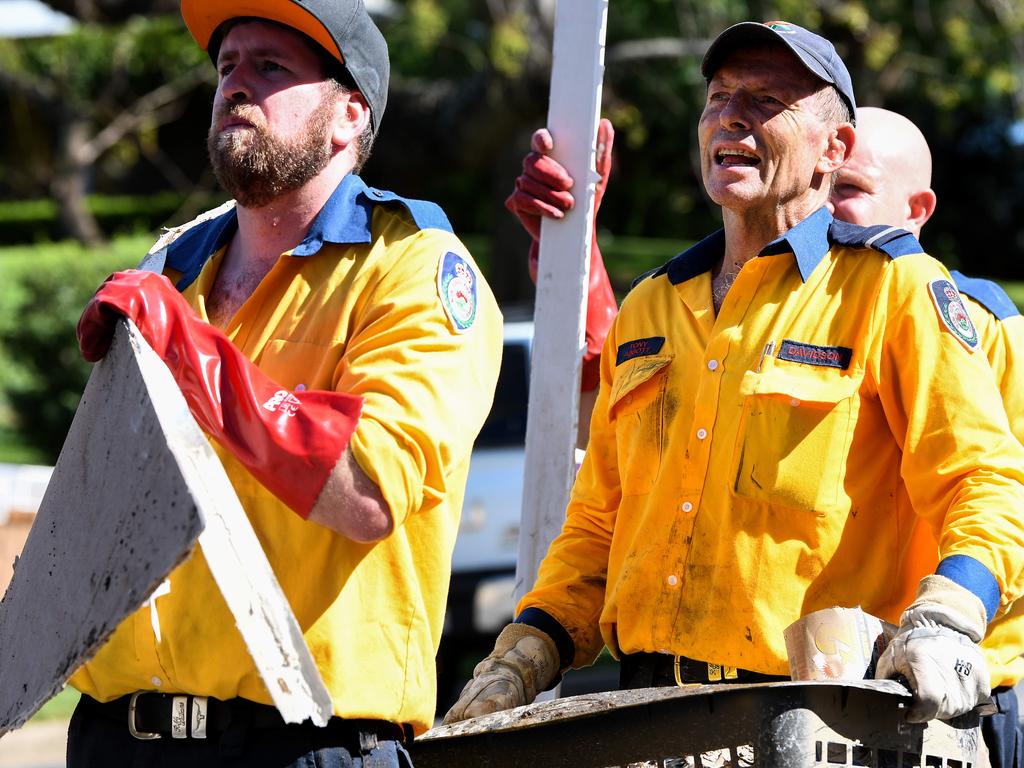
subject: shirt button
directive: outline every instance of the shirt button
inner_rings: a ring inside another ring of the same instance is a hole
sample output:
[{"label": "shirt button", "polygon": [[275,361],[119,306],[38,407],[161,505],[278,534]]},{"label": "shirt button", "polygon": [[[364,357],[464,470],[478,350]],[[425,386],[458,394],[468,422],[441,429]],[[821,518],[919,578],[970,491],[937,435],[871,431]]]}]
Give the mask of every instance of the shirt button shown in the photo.
[{"label": "shirt button", "polygon": [[715,371],[719,366],[719,362],[713,359],[708,361],[707,366],[708,370]]},{"label": "shirt button", "polygon": [[678,582],[677,576],[673,574],[668,576],[666,580],[667,584],[672,587],[676,586]]},{"label": "shirt button", "polygon": [[800,406],[801,402],[800,400],[794,398],[790,400],[790,404],[792,407],[796,407]]},{"label": "shirt button", "polygon": [[688,512],[692,511],[693,507],[691,502],[687,501],[682,504],[681,508],[683,512]]},{"label": "shirt button", "polygon": [[701,428],[696,432],[698,440],[703,440],[708,436],[707,429]]},{"label": "shirt button", "polygon": [[160,687],[162,685],[162,681],[159,677],[155,676],[154,675],[151,679],[151,683],[156,687]]}]

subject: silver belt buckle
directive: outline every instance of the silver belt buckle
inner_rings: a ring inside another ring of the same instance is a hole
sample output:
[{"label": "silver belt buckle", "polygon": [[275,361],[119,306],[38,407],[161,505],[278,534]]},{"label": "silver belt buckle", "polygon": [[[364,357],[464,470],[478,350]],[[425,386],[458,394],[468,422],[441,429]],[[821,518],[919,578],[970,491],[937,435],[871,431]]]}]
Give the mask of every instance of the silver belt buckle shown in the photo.
[{"label": "silver belt buckle", "polygon": [[129,702],[128,719],[128,726],[131,736],[139,740],[152,740],[161,738],[161,734],[148,732],[139,731],[136,727],[135,721],[137,700],[139,696],[146,692],[138,691],[131,695]]}]

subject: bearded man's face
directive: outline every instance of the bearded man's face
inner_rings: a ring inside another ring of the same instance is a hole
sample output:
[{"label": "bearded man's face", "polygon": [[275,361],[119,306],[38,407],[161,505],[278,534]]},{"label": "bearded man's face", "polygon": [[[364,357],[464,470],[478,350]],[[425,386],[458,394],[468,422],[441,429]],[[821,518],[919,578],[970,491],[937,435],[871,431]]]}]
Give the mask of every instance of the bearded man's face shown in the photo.
[{"label": "bearded man's face", "polygon": [[[272,131],[255,108],[247,104],[222,104],[222,114],[215,116],[207,141],[207,147],[212,167],[220,185],[243,207],[258,208],[265,206],[283,194],[303,186],[326,167],[332,156],[332,145],[330,139],[331,121],[334,111],[333,100],[328,92],[319,106],[307,119],[303,130],[293,137],[283,138]],[[234,118],[244,121],[225,130],[217,127]]]}]

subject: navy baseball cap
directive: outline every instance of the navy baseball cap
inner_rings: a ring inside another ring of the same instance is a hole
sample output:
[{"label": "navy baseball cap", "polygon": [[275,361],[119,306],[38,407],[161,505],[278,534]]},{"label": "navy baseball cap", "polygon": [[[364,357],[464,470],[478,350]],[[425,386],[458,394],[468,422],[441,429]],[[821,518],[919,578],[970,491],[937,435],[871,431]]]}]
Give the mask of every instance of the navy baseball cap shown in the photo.
[{"label": "navy baseball cap", "polygon": [[709,81],[728,55],[736,49],[774,42],[783,44],[794,53],[807,70],[823,81],[834,86],[849,107],[852,119],[856,118],[856,105],[851,76],[832,43],[823,37],[795,24],[783,21],[743,22],[728,27],[712,43],[701,62],[701,73]]},{"label": "navy baseball cap", "polygon": [[187,27],[198,44],[215,62],[222,37],[216,33],[221,24],[233,18],[248,17],[271,20],[292,28],[312,39],[343,65],[369,104],[374,132],[378,130],[386,106],[390,67],[386,41],[366,10],[364,0],[181,0],[181,13]]}]

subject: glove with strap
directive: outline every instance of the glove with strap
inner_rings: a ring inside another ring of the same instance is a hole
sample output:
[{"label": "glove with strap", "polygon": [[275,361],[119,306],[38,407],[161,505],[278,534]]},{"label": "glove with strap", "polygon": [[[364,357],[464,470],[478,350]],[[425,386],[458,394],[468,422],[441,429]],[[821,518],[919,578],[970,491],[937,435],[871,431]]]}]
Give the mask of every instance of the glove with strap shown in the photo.
[{"label": "glove with strap", "polygon": [[978,644],[986,632],[987,616],[983,603],[976,595],[948,578],[938,575],[930,575],[921,580],[915,600],[902,615],[898,631],[880,658],[876,670],[876,678],[892,678],[902,674],[908,681],[915,698],[906,716],[909,722],[924,722],[936,718],[944,720],[963,714],[988,701],[990,690],[989,674],[983,654]]},{"label": "glove with strap", "polygon": [[531,703],[556,677],[560,670],[560,657],[554,640],[546,633],[528,624],[513,623],[506,626],[498,636],[492,653],[475,666],[473,677],[464,688],[458,700],[443,718],[445,725]]},{"label": "glove with strap", "polygon": [[329,391],[288,391],[266,376],[218,329],[199,319],[166,277],[155,273],[129,270],[111,275],[88,303],[78,323],[77,334],[82,355],[89,363],[101,359],[107,353],[119,316],[128,317],[171,371],[197,423],[212,437],[222,444],[272,493],[302,517],[306,519],[353,434],[362,406],[362,397]]},{"label": "glove with strap", "polygon": [[[515,180],[515,189],[505,202],[506,208],[515,215],[532,237],[528,263],[531,279],[536,283],[538,266],[541,217],[562,218],[575,204],[570,190],[574,182],[562,165],[550,157],[552,146],[550,134],[544,128],[534,133],[531,144],[533,151],[524,158],[523,173]],[[596,167],[599,176],[595,191],[593,232],[591,247],[586,326],[586,347],[583,358],[582,391],[594,390],[598,385],[600,353],[612,321],[617,313],[617,304],[596,238],[596,219],[610,175],[614,131],[611,122],[602,118],[598,127]]]}]

